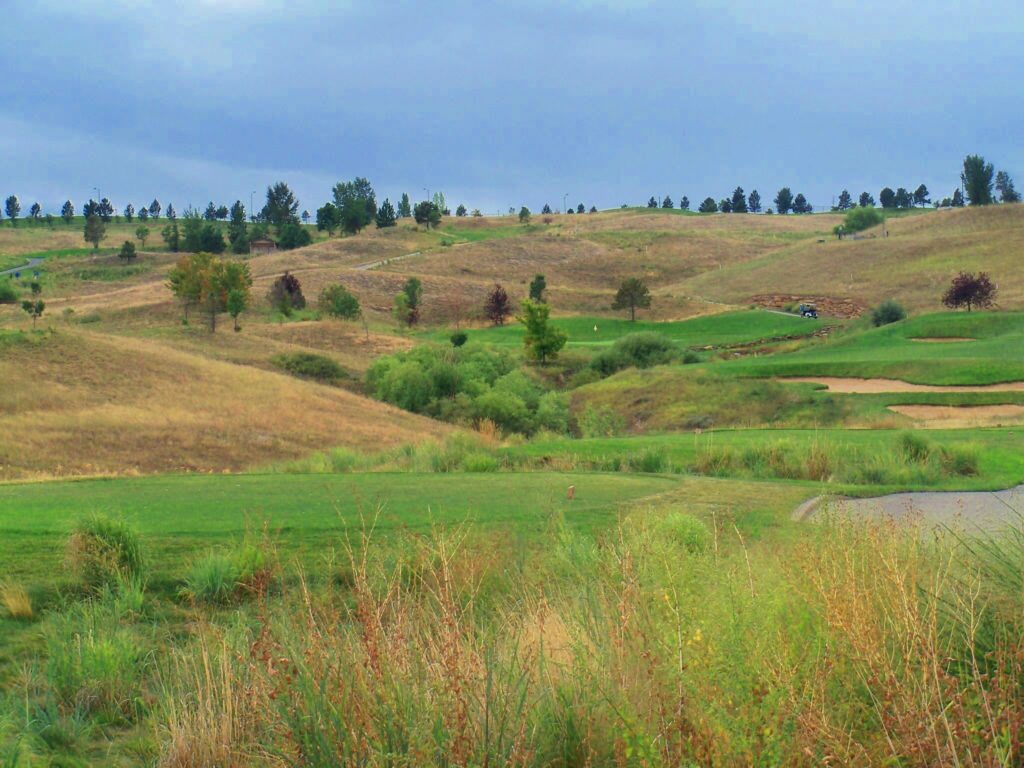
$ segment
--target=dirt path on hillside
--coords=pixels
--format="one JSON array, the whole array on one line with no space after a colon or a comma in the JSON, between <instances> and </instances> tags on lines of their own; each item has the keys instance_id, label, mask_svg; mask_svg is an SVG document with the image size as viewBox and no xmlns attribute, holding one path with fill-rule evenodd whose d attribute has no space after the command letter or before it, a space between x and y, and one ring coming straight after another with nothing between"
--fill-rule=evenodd
<instances>
[{"instance_id":1,"label":"dirt path on hillside","mask_svg":"<svg viewBox=\"0 0 1024 768\"><path fill-rule=\"evenodd\" d=\"M924 343L955 343L976 341L977 339L969 337L915 337L908 339L913 342Z\"/></svg>"},{"instance_id":2,"label":"dirt path on hillside","mask_svg":"<svg viewBox=\"0 0 1024 768\"><path fill-rule=\"evenodd\" d=\"M915 384L900 380L876 378L806 377L780 377L775 380L785 383L811 383L824 385L831 392L849 394L877 394L923 392L971 393L992 392L1011 392L1024 391L1024 381L1010 382L988 385L967 386L953 385L944 386Z\"/></svg>"},{"instance_id":3,"label":"dirt path on hillside","mask_svg":"<svg viewBox=\"0 0 1024 768\"><path fill-rule=\"evenodd\" d=\"M959 528L968 531L999 529L1009 523L1019 523L1024 515L1024 485L1002 491L952 492L917 492L892 494L880 497L859 499L843 498L824 500L819 497L804 503L793 514L794 519L800 521L815 521L827 514L849 515L871 519L888 519L905 523L920 521L930 526Z\"/></svg>"}]
</instances>

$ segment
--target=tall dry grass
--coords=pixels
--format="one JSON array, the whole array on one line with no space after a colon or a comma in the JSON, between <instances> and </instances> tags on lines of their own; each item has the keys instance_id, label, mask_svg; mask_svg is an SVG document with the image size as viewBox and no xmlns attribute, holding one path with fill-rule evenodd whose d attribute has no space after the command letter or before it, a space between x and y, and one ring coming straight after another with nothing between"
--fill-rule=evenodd
<instances>
[{"instance_id":1,"label":"tall dry grass","mask_svg":"<svg viewBox=\"0 0 1024 768\"><path fill-rule=\"evenodd\" d=\"M934 540L883 525L838 522L809 536L784 556L748 547L732 525L723 521L709 529L685 515L671 513L631 518L600 543L563 528L552 532L550 552L528 562L511 550L481 549L458 536L438 536L396 553L366 542L351 552L345 578L322 584L304 581L276 607L267 606L256 628L216 647L210 641L178 655L175 699L164 709L163 734L166 765L260 764L271 765L492 765L537 766L803 765L1000 766L1019 764L1024 727L1019 598L1006 595L954 536ZM174 701L200 701L203 717L188 707ZM240 722L238 701L249 707Z\"/></svg>"}]
</instances>

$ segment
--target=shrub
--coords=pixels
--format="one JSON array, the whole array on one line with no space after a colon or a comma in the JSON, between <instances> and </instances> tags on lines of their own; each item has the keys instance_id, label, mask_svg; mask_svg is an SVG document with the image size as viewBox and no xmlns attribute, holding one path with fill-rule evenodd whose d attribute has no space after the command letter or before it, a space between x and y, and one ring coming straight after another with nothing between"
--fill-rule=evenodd
<instances>
[{"instance_id":1,"label":"shrub","mask_svg":"<svg viewBox=\"0 0 1024 768\"><path fill-rule=\"evenodd\" d=\"M311 353L295 353L279 354L270 359L272 363L293 375L325 382L335 382L348 376L342 367L332 359L322 355Z\"/></svg>"},{"instance_id":2,"label":"shrub","mask_svg":"<svg viewBox=\"0 0 1024 768\"><path fill-rule=\"evenodd\" d=\"M307 246L312 243L312 237L308 229L294 222L288 222L281 226L278 233L277 244L281 249L288 250Z\"/></svg>"},{"instance_id":3,"label":"shrub","mask_svg":"<svg viewBox=\"0 0 1024 768\"><path fill-rule=\"evenodd\" d=\"M888 298L871 311L871 319L874 326L878 327L900 321L907 317L906 311L899 303Z\"/></svg>"},{"instance_id":4,"label":"shrub","mask_svg":"<svg viewBox=\"0 0 1024 768\"><path fill-rule=\"evenodd\" d=\"M350 320L358 318L360 314L360 304L355 295L342 285L334 284L324 288L319 298L319 307L323 312L332 317Z\"/></svg>"},{"instance_id":5,"label":"shrub","mask_svg":"<svg viewBox=\"0 0 1024 768\"><path fill-rule=\"evenodd\" d=\"M604 437L611 437L621 434L625 429L625 420L621 415L609 407L605 406L594 407L587 406L577 420L578 425L581 436L585 438Z\"/></svg>"},{"instance_id":6,"label":"shrub","mask_svg":"<svg viewBox=\"0 0 1024 768\"><path fill-rule=\"evenodd\" d=\"M293 310L306 308L306 301L302 292L300 281L287 271L274 281L268 293L268 298L273 307L286 315L290 315Z\"/></svg>"},{"instance_id":7,"label":"shrub","mask_svg":"<svg viewBox=\"0 0 1024 768\"><path fill-rule=\"evenodd\" d=\"M655 332L640 332L625 336L617 340L611 348L595 356L591 363L592 367L606 376L627 367L645 368L668 363L673 359L677 351L675 346L667 337Z\"/></svg>"},{"instance_id":8,"label":"shrub","mask_svg":"<svg viewBox=\"0 0 1024 768\"><path fill-rule=\"evenodd\" d=\"M468 341L468 334L464 331L459 330L454 332L450 337L450 341L453 347L458 348L463 346Z\"/></svg>"},{"instance_id":9,"label":"shrub","mask_svg":"<svg viewBox=\"0 0 1024 768\"><path fill-rule=\"evenodd\" d=\"M711 534L707 526L701 521L691 515L679 512L671 512L655 522L653 526L657 539L673 547L681 548L692 554L700 554L706 551L711 540Z\"/></svg>"},{"instance_id":10,"label":"shrub","mask_svg":"<svg viewBox=\"0 0 1024 768\"><path fill-rule=\"evenodd\" d=\"M499 468L499 462L495 457L481 452L468 454L463 461L463 469L467 472L496 472Z\"/></svg>"},{"instance_id":11,"label":"shrub","mask_svg":"<svg viewBox=\"0 0 1024 768\"><path fill-rule=\"evenodd\" d=\"M650 448L627 457L627 464L632 471L647 473L659 473L668 471L669 467L667 458L664 450L660 449Z\"/></svg>"},{"instance_id":12,"label":"shrub","mask_svg":"<svg viewBox=\"0 0 1024 768\"><path fill-rule=\"evenodd\" d=\"M881 224L884 218L883 214L877 209L873 207L856 207L848 211L841 226L841 230L843 234L859 232Z\"/></svg>"},{"instance_id":13,"label":"shrub","mask_svg":"<svg viewBox=\"0 0 1024 768\"><path fill-rule=\"evenodd\" d=\"M695 351L691 350L686 350L682 356L681 361L684 364L694 364L700 362L700 357Z\"/></svg>"},{"instance_id":14,"label":"shrub","mask_svg":"<svg viewBox=\"0 0 1024 768\"><path fill-rule=\"evenodd\" d=\"M69 538L66 547L66 564L82 586L88 589L97 590L104 586L117 584L121 578L141 578L143 574L143 562L138 535L125 521L96 515L80 521Z\"/></svg>"},{"instance_id":15,"label":"shrub","mask_svg":"<svg viewBox=\"0 0 1024 768\"><path fill-rule=\"evenodd\" d=\"M20 298L17 290L13 282L9 279L2 279L0 282L0 304L16 304Z\"/></svg>"}]
</instances>

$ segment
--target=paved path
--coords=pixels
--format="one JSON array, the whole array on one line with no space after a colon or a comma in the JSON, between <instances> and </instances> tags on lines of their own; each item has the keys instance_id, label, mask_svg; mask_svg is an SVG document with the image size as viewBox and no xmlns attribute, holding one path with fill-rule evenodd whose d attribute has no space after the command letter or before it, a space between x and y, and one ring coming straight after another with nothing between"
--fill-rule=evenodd
<instances>
[{"instance_id":1,"label":"paved path","mask_svg":"<svg viewBox=\"0 0 1024 768\"><path fill-rule=\"evenodd\" d=\"M31 258L26 264L5 270L0 271L0 276L3 276L30 269L44 262L44 259L40 258Z\"/></svg>"},{"instance_id":2,"label":"paved path","mask_svg":"<svg viewBox=\"0 0 1024 768\"><path fill-rule=\"evenodd\" d=\"M953 492L921 492L901 493L872 498L823 500L819 497L802 504L793 514L794 519L803 521L814 520L827 511L850 515L900 520L921 520L931 525L959 527L969 530L983 529L990 530L999 528L1008 523L1024 523L1024 485L1001 491Z\"/></svg>"}]
</instances>

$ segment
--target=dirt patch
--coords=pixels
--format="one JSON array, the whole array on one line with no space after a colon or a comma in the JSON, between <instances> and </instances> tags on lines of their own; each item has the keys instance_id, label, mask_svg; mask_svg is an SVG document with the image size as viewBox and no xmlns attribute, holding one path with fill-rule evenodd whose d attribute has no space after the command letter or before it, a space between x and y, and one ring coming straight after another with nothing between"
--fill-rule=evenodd
<instances>
[{"instance_id":1,"label":"dirt patch","mask_svg":"<svg viewBox=\"0 0 1024 768\"><path fill-rule=\"evenodd\" d=\"M865 305L851 298L805 295L763 294L750 297L749 301L762 307L773 309L785 309L791 305L805 303L812 303L816 305L819 314L831 317L842 318L853 318L858 317L868 309Z\"/></svg>"},{"instance_id":2,"label":"dirt patch","mask_svg":"<svg viewBox=\"0 0 1024 768\"><path fill-rule=\"evenodd\" d=\"M900 405L888 406L889 410L922 422L921 426L932 428L958 428L984 426L1000 426L1021 423L1024 418L1024 405L1001 404L1003 405L956 406L917 405Z\"/></svg>"},{"instance_id":3,"label":"dirt patch","mask_svg":"<svg viewBox=\"0 0 1024 768\"><path fill-rule=\"evenodd\" d=\"M946 343L969 342L976 341L976 338L964 337L918 337L908 339L913 342L928 343Z\"/></svg>"},{"instance_id":4,"label":"dirt patch","mask_svg":"<svg viewBox=\"0 0 1024 768\"><path fill-rule=\"evenodd\" d=\"M776 380L786 383L812 383L824 385L830 392L849 394L876 394L922 392L1011 392L1024 391L1024 381L1002 383L989 385L967 386L948 386L915 384L900 380L876 378L806 377L785 377Z\"/></svg>"}]
</instances>

